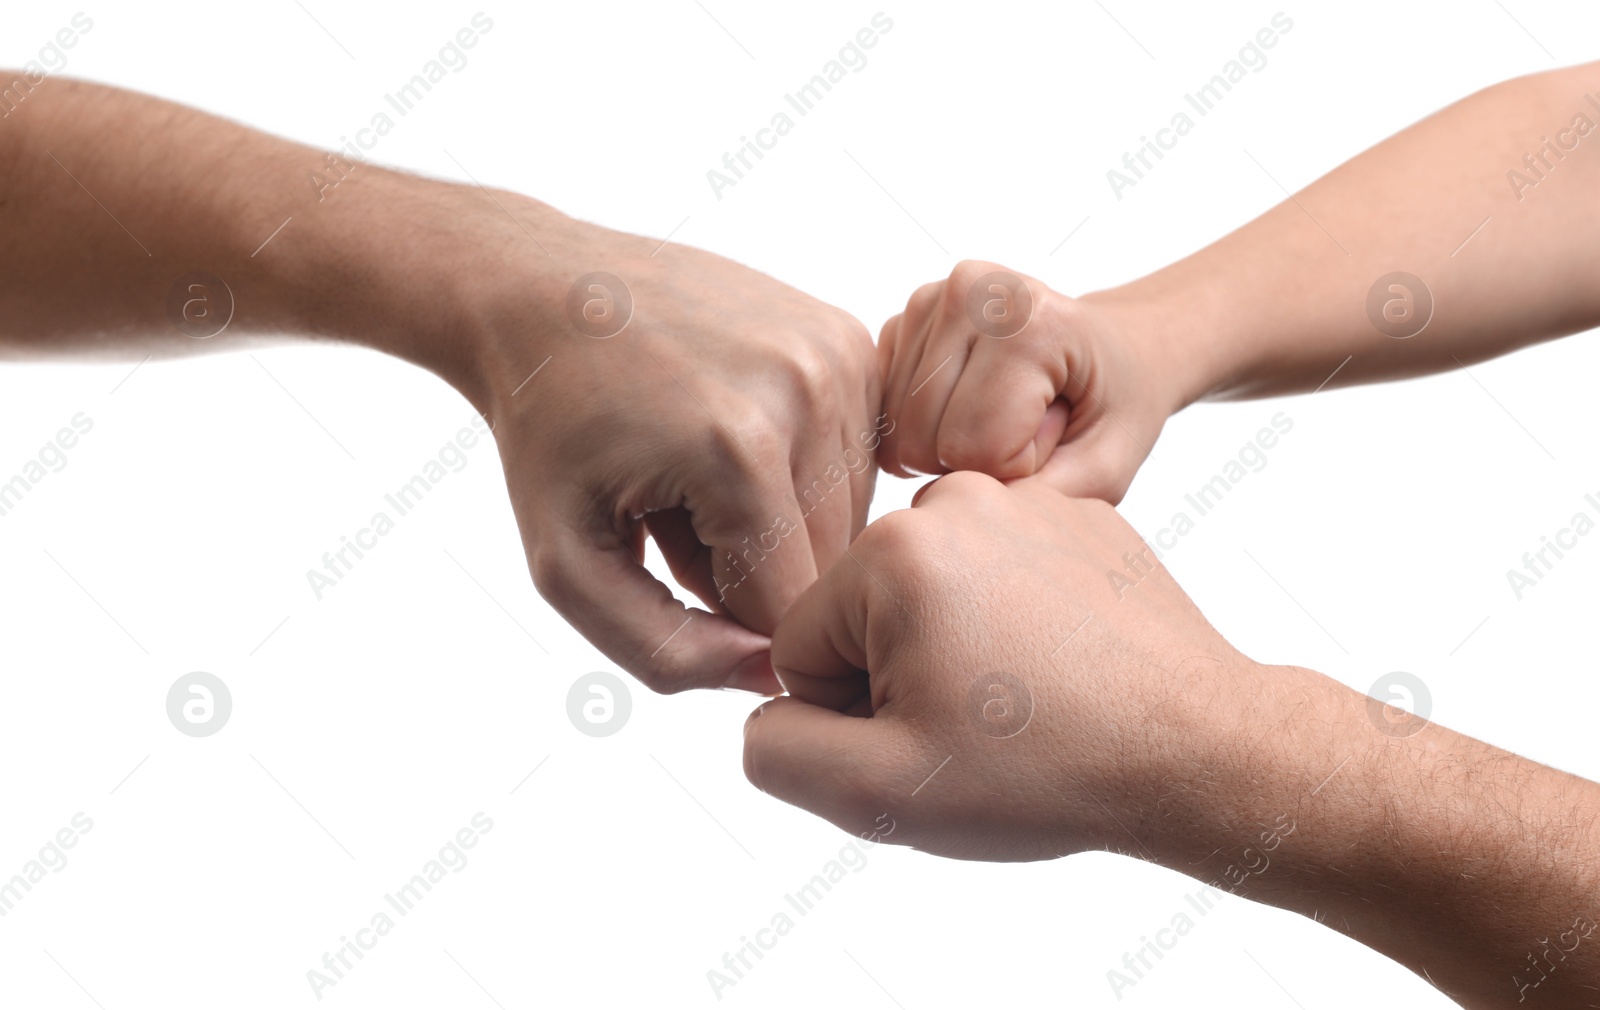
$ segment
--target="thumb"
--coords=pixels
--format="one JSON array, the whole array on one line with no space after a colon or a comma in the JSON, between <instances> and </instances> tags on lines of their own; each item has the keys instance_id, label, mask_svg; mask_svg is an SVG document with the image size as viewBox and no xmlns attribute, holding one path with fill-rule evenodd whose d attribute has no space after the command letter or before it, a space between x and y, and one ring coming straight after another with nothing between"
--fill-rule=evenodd
<instances>
[{"instance_id":1,"label":"thumb","mask_svg":"<svg viewBox=\"0 0 1600 1010\"><path fill-rule=\"evenodd\" d=\"M811 812L854 834L870 828L885 808L893 788L903 777L895 772L905 766L912 747L904 731L889 719L850 716L788 696L766 703L752 713L745 727L744 766L747 778L756 787L784 801Z\"/></svg>"},{"instance_id":2,"label":"thumb","mask_svg":"<svg viewBox=\"0 0 1600 1010\"><path fill-rule=\"evenodd\" d=\"M1070 497L1100 499L1114 505L1120 503L1141 464L1148 454L1148 448L1115 423L1108 424L1103 418L1084 432L1070 438L1055 448L1033 479Z\"/></svg>"},{"instance_id":3,"label":"thumb","mask_svg":"<svg viewBox=\"0 0 1600 1010\"><path fill-rule=\"evenodd\" d=\"M1027 461L1035 472L1046 463L1062 438L1070 422L1071 408L1065 399L1057 397L1048 407L1031 444L1025 447L1019 455L1031 454Z\"/></svg>"}]
</instances>

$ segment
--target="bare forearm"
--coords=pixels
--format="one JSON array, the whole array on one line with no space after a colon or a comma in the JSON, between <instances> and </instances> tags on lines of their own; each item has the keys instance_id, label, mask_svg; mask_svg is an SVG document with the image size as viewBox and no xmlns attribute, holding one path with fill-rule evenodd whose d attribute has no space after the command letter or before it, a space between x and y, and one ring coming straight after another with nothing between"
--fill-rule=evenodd
<instances>
[{"instance_id":1,"label":"bare forearm","mask_svg":"<svg viewBox=\"0 0 1600 1010\"><path fill-rule=\"evenodd\" d=\"M1256 719L1235 728L1254 750L1195 762L1193 780L1168 782L1156 816L1145 822L1161 862L1220 888L1305 914L1401 962L1467 1007L1571 1006L1594 1002L1600 979L1600 787L1432 724L1397 720L1361 696L1311 671L1274 668L1259 670L1261 697L1276 697L1264 710L1287 713L1269 726Z\"/></svg>"},{"instance_id":2,"label":"bare forearm","mask_svg":"<svg viewBox=\"0 0 1600 1010\"><path fill-rule=\"evenodd\" d=\"M1186 372L1184 402L1311 391L1339 368L1330 385L1403 377L1454 367L1600 324L1600 229L1600 63L1509 81L1466 98L1364 152L1240 229L1182 261L1128 285L1087 296L1153 337ZM1401 291L1378 280L1398 271L1419 278L1427 293L1400 279ZM1369 296L1377 286L1379 319L1387 301L1393 318L1380 325L1369 316Z\"/></svg>"},{"instance_id":3,"label":"bare forearm","mask_svg":"<svg viewBox=\"0 0 1600 1010\"><path fill-rule=\"evenodd\" d=\"M72 353L178 355L292 334L352 341L388 351L440 372L468 392L474 383L463 306L471 303L471 286L509 246L529 239L478 190L420 179L283 140L191 109L138 94L53 78L33 91L0 131L0 356L33 357ZM518 213L536 216L542 208L523 199Z\"/></svg>"}]
</instances>

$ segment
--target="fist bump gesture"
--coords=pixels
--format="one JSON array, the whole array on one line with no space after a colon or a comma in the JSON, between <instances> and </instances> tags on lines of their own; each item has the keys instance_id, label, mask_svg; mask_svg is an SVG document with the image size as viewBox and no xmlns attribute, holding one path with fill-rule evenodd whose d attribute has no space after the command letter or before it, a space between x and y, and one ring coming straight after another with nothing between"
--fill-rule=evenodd
<instances>
[{"instance_id":1,"label":"fist bump gesture","mask_svg":"<svg viewBox=\"0 0 1600 1010\"><path fill-rule=\"evenodd\" d=\"M969 261L914 293L873 344L857 320L767 276L704 251L581 223L527 196L400 174L367 162L313 201L303 179L333 156L147 96L62 78L31 90L0 133L5 189L0 205L0 354L17 358L109 352L171 356L305 335L366 345L433 370L492 422L534 583L554 607L613 660L657 691L726 686L774 694L746 723L744 769L759 788L861 834L893 817L893 840L957 858L1031 861L1094 847L1129 852L1214 882L1269 834L1276 840L1271 871L1249 877L1251 895L1341 926L1475 1008L1513 1004L1500 965L1600 903L1600 787L1432 725L1401 733L1362 696L1311 670L1256 665L1219 636L1114 510L1172 413L1200 399L1284 394L1439 371L1600 324L1600 245L1591 226L1600 160L1580 149L1536 195L1505 187L1505 168L1596 82L1594 65L1555 70L1490 87L1388 139L1207 248L1133 283L1074 299L994 263ZM1566 945L1537 990L1548 1005L1577 1005L1600 988L1600 944ZM163 308L176 280L195 276L229 297L226 322L198 338ZM875 453L887 473L943 475L913 505L865 528ZM705 610L687 610L641 564L647 535ZM1446 256L1476 220L1495 224Z\"/></svg>"}]
</instances>

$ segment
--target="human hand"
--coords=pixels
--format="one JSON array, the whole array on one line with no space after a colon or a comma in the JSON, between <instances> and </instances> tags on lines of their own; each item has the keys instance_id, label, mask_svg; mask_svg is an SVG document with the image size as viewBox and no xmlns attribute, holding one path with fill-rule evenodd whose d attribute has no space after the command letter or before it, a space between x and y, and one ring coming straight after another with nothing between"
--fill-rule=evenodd
<instances>
[{"instance_id":1,"label":"human hand","mask_svg":"<svg viewBox=\"0 0 1600 1010\"><path fill-rule=\"evenodd\" d=\"M775 619L863 525L873 483L879 389L869 333L852 317L749 269L710 254L577 222L525 196L417 177L303 147L152 98L81 82L60 81L38 91L0 137L7 186L0 251L0 354L141 352L145 358L249 346L295 334L358 343L429 368L456 386L493 423L534 580L547 599L607 655L660 691L725 684L775 692L766 652ZM654 534L675 575L715 612L688 612L640 564L645 533ZM191 333L190 304L203 306L228 309L215 330ZM80 187L122 210L111 239L103 202L82 200ZM121 243L150 237L135 257Z\"/></svg>"},{"instance_id":2,"label":"human hand","mask_svg":"<svg viewBox=\"0 0 1600 1010\"><path fill-rule=\"evenodd\" d=\"M976 473L956 473L931 484L912 509L884 515L865 531L841 560L798 600L773 635L773 664L791 695L764 705L746 724L745 770L757 787L859 833L887 812L897 825L890 839L954 858L1036 860L1087 848L1130 846L1122 824L1137 824L1169 772L1225 737L1225 718L1203 719L1206 701L1259 669L1222 639L1114 509L1100 500L1064 498L1036 479L1006 486Z\"/></svg>"},{"instance_id":3,"label":"human hand","mask_svg":"<svg viewBox=\"0 0 1600 1010\"><path fill-rule=\"evenodd\" d=\"M924 285L913 294L904 312L885 323L879 340L879 368L884 380L884 413L896 423L884 442L879 465L897 475L975 470L1003 480L1034 475L1067 495L1119 502L1170 415L1185 404L1170 363L1155 345L1153 327L1125 325L1112 311L1086 299L1067 298L1037 280L1012 273L990 262L962 261L946 280Z\"/></svg>"},{"instance_id":4,"label":"human hand","mask_svg":"<svg viewBox=\"0 0 1600 1010\"><path fill-rule=\"evenodd\" d=\"M472 286L474 370L463 384L492 420L534 582L547 600L605 654L657 691L728 686L776 694L765 638L787 607L843 550L864 523L874 481L875 413L880 400L869 333L851 316L748 268L709 253L579 223L513 194L501 194L481 242L493 263ZM645 534L654 536L675 577L711 609L687 611L642 566Z\"/></svg>"},{"instance_id":5,"label":"human hand","mask_svg":"<svg viewBox=\"0 0 1600 1010\"><path fill-rule=\"evenodd\" d=\"M1569 1006L1600 978L1591 910L1600 899L1600 787L1401 712L1308 669L1256 665L1220 637L1112 507L1098 500L1064 498L1034 478L1003 485L983 475L957 472L932 484L913 507L875 521L785 616L773 636L773 664L793 696L766 701L745 723L744 767L752 784L856 834L960 859L1035 860L1096 848L1137 855L1210 884L1196 894L1209 906L1215 888L1311 916L1407 966L1467 1007L1505 1006L1530 990Z\"/></svg>"}]
</instances>

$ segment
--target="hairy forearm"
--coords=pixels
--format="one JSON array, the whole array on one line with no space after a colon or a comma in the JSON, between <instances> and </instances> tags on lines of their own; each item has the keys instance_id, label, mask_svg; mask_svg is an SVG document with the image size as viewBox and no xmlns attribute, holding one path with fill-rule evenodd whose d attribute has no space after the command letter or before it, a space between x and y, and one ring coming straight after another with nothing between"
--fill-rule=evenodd
<instances>
[{"instance_id":1,"label":"hairy forearm","mask_svg":"<svg viewBox=\"0 0 1600 1010\"><path fill-rule=\"evenodd\" d=\"M1264 703L1225 732L1226 744L1189 756L1187 770L1161 783L1137 832L1160 862L1223 889L1305 914L1403 963L1466 1007L1589 1005L1600 991L1600 786L1518 757L1432 723L1404 719L1319 674L1294 668L1256 668L1230 689L1248 691Z\"/></svg>"},{"instance_id":2,"label":"hairy forearm","mask_svg":"<svg viewBox=\"0 0 1600 1010\"><path fill-rule=\"evenodd\" d=\"M478 400L473 289L519 246L522 262L540 215L560 216L530 200L516 200L516 221L484 191L410 176L282 140L198 111L135 93L60 78L39 84L0 126L0 356L25 357L89 353L170 356L292 335L350 341L393 353L438 372ZM530 290L541 276L528 272Z\"/></svg>"},{"instance_id":3,"label":"hairy forearm","mask_svg":"<svg viewBox=\"0 0 1600 1010\"><path fill-rule=\"evenodd\" d=\"M1600 217L1600 63L1508 81L1463 99L1360 154L1237 231L1183 260L1131 284L1087 296L1157 343L1164 359L1181 367L1181 402L1311 391L1333 376L1329 386L1417 375L1483 359L1600 324L1600 231L1593 226ZM1377 306L1389 301L1393 319L1381 329L1368 314L1369 293L1381 286ZM1427 289L1392 290L1379 279L1400 271L1420 279ZM1405 319L1407 297L1419 311Z\"/></svg>"}]
</instances>

